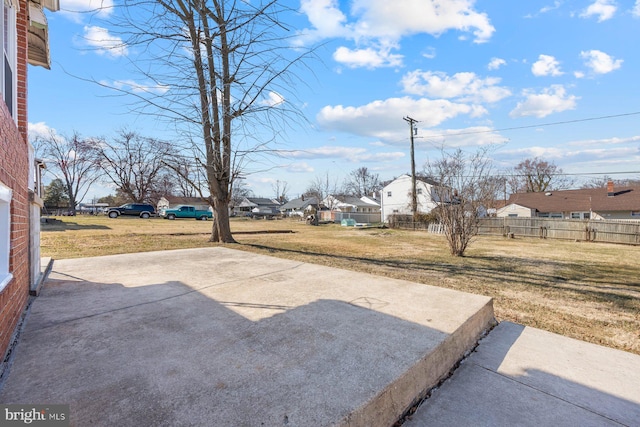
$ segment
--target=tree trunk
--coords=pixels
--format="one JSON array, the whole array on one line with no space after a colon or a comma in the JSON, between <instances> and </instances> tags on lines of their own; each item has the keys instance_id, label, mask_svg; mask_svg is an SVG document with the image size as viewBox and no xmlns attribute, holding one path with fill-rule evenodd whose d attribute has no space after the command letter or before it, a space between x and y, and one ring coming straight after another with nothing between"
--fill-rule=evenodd
<instances>
[{"instance_id":1,"label":"tree trunk","mask_svg":"<svg viewBox=\"0 0 640 427\"><path fill-rule=\"evenodd\" d=\"M214 211L215 219L211 237L211 241L223 243L236 243L232 235L229 222L229 217L228 204L214 198Z\"/></svg>"},{"instance_id":2,"label":"tree trunk","mask_svg":"<svg viewBox=\"0 0 640 427\"><path fill-rule=\"evenodd\" d=\"M217 215L215 212L215 208L214 210L213 217L212 232L211 230L210 242L218 242L220 241L219 236L219 231L217 223Z\"/></svg>"}]
</instances>

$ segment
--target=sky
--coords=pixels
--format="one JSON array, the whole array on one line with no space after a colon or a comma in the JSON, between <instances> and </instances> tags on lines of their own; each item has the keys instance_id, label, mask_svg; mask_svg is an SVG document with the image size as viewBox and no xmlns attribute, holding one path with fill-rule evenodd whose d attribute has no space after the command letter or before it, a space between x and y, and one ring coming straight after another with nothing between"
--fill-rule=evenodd
<instances>
[{"instance_id":1,"label":"sky","mask_svg":"<svg viewBox=\"0 0 640 427\"><path fill-rule=\"evenodd\" d=\"M333 182L342 183L351 171L364 166L386 181L410 171L410 128L404 117L416 119L415 152L417 170L422 171L426 162L439 159L442 151L460 148L469 153L487 147L497 170L510 168L527 158L537 157L556 164L579 182L608 175L617 178L640 178L640 57L637 43L640 38L640 0L529 0L525 1L453 0L288 0L299 12L292 20L300 45L322 44L308 74L298 76L306 83L296 88L296 99L309 122L285 133L276 146L287 154L270 160L269 167L248 165L245 182L256 196L273 197L275 181L287 182L289 198L299 196L316 178L329 176ZM151 118L134 114L126 100L91 80L131 89L150 85L138 75L128 73L122 63L134 50L122 45L116 30L107 24L117 12L118 0L60 0L61 11L48 14L52 68L29 67L29 121L31 135L52 131L65 135L77 132L86 137L110 137L120 128L138 130L141 134L169 140L175 137ZM93 187L87 197L100 197L114 192L107 184Z\"/></svg>"}]
</instances>

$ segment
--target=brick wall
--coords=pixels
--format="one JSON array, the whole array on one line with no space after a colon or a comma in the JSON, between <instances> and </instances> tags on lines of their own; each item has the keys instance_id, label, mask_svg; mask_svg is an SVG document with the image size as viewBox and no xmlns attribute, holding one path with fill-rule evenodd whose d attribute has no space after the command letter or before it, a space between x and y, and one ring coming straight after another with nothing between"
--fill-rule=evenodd
<instances>
[{"instance_id":1,"label":"brick wall","mask_svg":"<svg viewBox=\"0 0 640 427\"><path fill-rule=\"evenodd\" d=\"M28 5L26 0L21 0L16 26L18 43L17 56L17 107L18 127L10 116L6 105L0 100L0 182L14 190L10 207L11 215L10 271L13 275L13 279L0 293L0 355L3 360L14 332L27 303L29 292L29 200L28 188L29 175L27 136L27 15Z\"/></svg>"}]
</instances>

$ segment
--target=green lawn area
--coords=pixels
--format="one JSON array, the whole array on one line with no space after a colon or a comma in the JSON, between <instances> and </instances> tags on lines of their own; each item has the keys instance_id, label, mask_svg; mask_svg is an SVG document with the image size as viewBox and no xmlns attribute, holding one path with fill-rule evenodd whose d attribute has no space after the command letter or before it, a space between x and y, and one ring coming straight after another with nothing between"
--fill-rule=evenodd
<instances>
[{"instance_id":1,"label":"green lawn area","mask_svg":"<svg viewBox=\"0 0 640 427\"><path fill-rule=\"evenodd\" d=\"M450 257L444 237L423 232L383 229L359 229L330 224L313 227L296 220L255 220L236 218L232 220L232 229L238 244L225 245L231 248L346 269L359 271L494 297L495 312L498 320L508 320L591 342L640 354L640 247L553 240L478 237L463 258ZM103 216L58 217L62 222L54 225L44 224L42 235L42 255L58 259L136 252L212 246L208 240L212 225L211 221L124 218L110 219Z\"/></svg>"}]
</instances>

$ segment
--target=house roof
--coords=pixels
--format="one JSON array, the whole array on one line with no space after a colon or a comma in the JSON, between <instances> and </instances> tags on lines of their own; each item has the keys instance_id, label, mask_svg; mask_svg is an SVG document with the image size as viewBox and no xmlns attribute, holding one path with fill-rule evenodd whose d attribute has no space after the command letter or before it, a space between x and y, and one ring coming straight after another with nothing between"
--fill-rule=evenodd
<instances>
[{"instance_id":1,"label":"house roof","mask_svg":"<svg viewBox=\"0 0 640 427\"><path fill-rule=\"evenodd\" d=\"M237 205L237 207L257 207L261 206L266 207L279 207L280 203L272 199L262 198L247 198L245 197L240 204Z\"/></svg>"},{"instance_id":2,"label":"house roof","mask_svg":"<svg viewBox=\"0 0 640 427\"><path fill-rule=\"evenodd\" d=\"M507 204L515 204L542 212L590 211L602 212L605 211L623 211L627 210L640 211L640 187L621 187L614 190L610 197L606 188L571 190L545 192L523 193L516 193L511 195Z\"/></svg>"},{"instance_id":3,"label":"house roof","mask_svg":"<svg viewBox=\"0 0 640 427\"><path fill-rule=\"evenodd\" d=\"M176 205L180 204L185 205L189 205L208 204L207 199L198 197L190 197L168 196L163 197L172 205Z\"/></svg>"},{"instance_id":4,"label":"house roof","mask_svg":"<svg viewBox=\"0 0 640 427\"><path fill-rule=\"evenodd\" d=\"M317 205L318 203L317 198L313 197L308 197L304 199L300 198L289 201L283 205L278 208L282 211L289 210L294 210L294 209L298 210L303 209L310 205Z\"/></svg>"},{"instance_id":5,"label":"house roof","mask_svg":"<svg viewBox=\"0 0 640 427\"><path fill-rule=\"evenodd\" d=\"M416 181L422 182L429 185L434 186L439 186L439 183L430 178L423 176L416 175ZM412 176L405 174L402 175L387 183L384 187L385 188L391 184L397 181L406 180L410 180Z\"/></svg>"},{"instance_id":6,"label":"house roof","mask_svg":"<svg viewBox=\"0 0 640 427\"><path fill-rule=\"evenodd\" d=\"M336 196L336 198L340 203L338 204L350 205L358 207L370 207L374 206L379 207L379 204L374 203L373 201L369 201L353 196Z\"/></svg>"}]
</instances>

